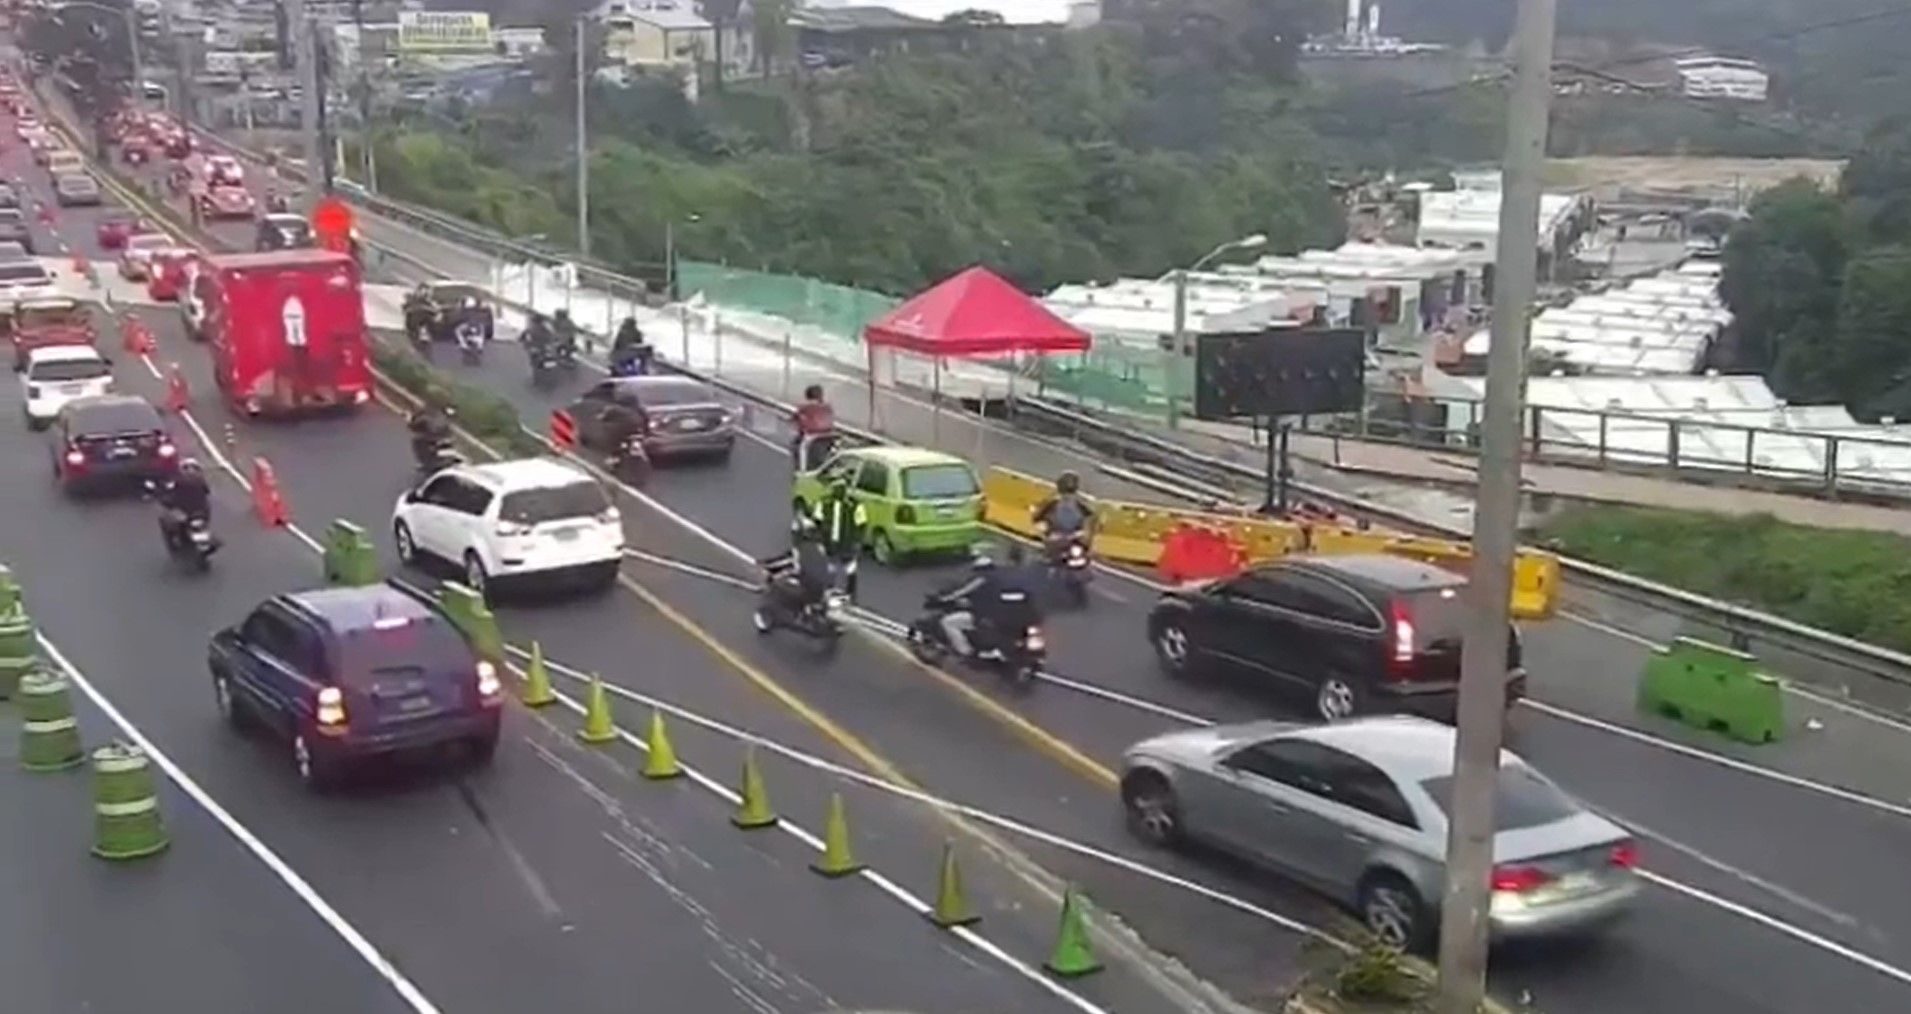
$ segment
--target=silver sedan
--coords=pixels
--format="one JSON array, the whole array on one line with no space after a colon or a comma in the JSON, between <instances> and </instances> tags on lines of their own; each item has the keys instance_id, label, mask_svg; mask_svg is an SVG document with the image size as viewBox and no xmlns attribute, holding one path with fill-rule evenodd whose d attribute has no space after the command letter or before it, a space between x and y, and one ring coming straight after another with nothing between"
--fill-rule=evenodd
<instances>
[{"instance_id":1,"label":"silver sedan","mask_svg":"<svg viewBox=\"0 0 1911 1014\"><path fill-rule=\"evenodd\" d=\"M1168 734L1138 743L1126 753L1121 793L1132 829L1159 846L1194 840L1226 850L1315 887L1354 910L1377 937L1402 948L1425 948L1435 935L1446 876L1445 855L1455 733L1449 726L1416 718L1386 716L1314 727L1264 721ZM1490 922L1495 939L1574 932L1599 925L1624 912L1638 889L1635 842L1625 830L1590 811L1510 752L1503 752L1498 775Z\"/></svg>"}]
</instances>

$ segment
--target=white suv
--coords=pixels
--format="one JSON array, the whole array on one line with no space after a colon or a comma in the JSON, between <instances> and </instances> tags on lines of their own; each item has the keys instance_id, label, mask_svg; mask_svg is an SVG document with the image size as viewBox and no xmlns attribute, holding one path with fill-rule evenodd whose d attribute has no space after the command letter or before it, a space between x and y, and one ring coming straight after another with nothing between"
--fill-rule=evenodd
<instances>
[{"instance_id":1,"label":"white suv","mask_svg":"<svg viewBox=\"0 0 1911 1014\"><path fill-rule=\"evenodd\" d=\"M410 566L428 557L460 566L466 584L488 596L504 586L545 581L562 584L583 583L595 590L608 588L616 579L625 546L621 517L602 486L583 470L555 459L537 458L476 465L458 465L436 473L417 488L403 495L395 506L392 529L400 559Z\"/></svg>"},{"instance_id":2,"label":"white suv","mask_svg":"<svg viewBox=\"0 0 1911 1014\"><path fill-rule=\"evenodd\" d=\"M29 429L40 430L49 425L66 403L77 398L109 394L114 388L111 365L92 345L45 345L28 352L27 364L21 375L24 412Z\"/></svg>"}]
</instances>

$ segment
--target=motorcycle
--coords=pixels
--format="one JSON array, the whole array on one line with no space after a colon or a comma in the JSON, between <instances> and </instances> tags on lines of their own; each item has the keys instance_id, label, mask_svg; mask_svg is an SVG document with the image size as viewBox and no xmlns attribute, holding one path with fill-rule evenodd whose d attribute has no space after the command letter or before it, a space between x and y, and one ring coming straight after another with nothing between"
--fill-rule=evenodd
<instances>
[{"instance_id":1,"label":"motorcycle","mask_svg":"<svg viewBox=\"0 0 1911 1014\"><path fill-rule=\"evenodd\" d=\"M648 371L649 353L626 352L624 353L614 353L610 361L610 373L612 377L629 377L645 375Z\"/></svg>"},{"instance_id":2,"label":"motorcycle","mask_svg":"<svg viewBox=\"0 0 1911 1014\"><path fill-rule=\"evenodd\" d=\"M174 512L162 504L159 520L163 540L170 558L184 564L200 574L209 571L211 557L223 544L210 532L209 519L203 517L175 518ZM146 488L149 499L158 492L157 483L147 482Z\"/></svg>"},{"instance_id":3,"label":"motorcycle","mask_svg":"<svg viewBox=\"0 0 1911 1014\"><path fill-rule=\"evenodd\" d=\"M481 327L474 322L465 321L459 323L455 329L456 342L461 354L463 363L468 366L478 366L482 364L485 343Z\"/></svg>"},{"instance_id":4,"label":"motorcycle","mask_svg":"<svg viewBox=\"0 0 1911 1014\"><path fill-rule=\"evenodd\" d=\"M651 464L640 433L624 437L610 455L608 461L610 472L621 481L634 486L642 486L650 473Z\"/></svg>"},{"instance_id":5,"label":"motorcycle","mask_svg":"<svg viewBox=\"0 0 1911 1014\"><path fill-rule=\"evenodd\" d=\"M414 441L414 456L417 466L417 477L420 482L441 471L465 463L463 456L455 450L454 441L449 437L438 437L428 441Z\"/></svg>"},{"instance_id":6,"label":"motorcycle","mask_svg":"<svg viewBox=\"0 0 1911 1014\"><path fill-rule=\"evenodd\" d=\"M839 576L817 601L808 603L793 612L778 600L773 577L766 575L759 596L759 603L752 616L753 624L760 634L768 634L778 629L789 629L810 638L826 652L833 651L844 632L849 606L849 595L842 589Z\"/></svg>"},{"instance_id":7,"label":"motorcycle","mask_svg":"<svg viewBox=\"0 0 1911 1014\"><path fill-rule=\"evenodd\" d=\"M1042 669L1046 656L1045 636L1040 624L1031 624L1012 634L1006 644L995 644L996 636L978 624L970 633L970 653L959 656L969 664L996 668L1017 689L1027 689ZM938 665L951 656L958 654L943 630L942 618L958 606L931 596L924 601L925 614L908 627L907 642L912 654L918 661L928 665Z\"/></svg>"},{"instance_id":8,"label":"motorcycle","mask_svg":"<svg viewBox=\"0 0 1911 1014\"><path fill-rule=\"evenodd\" d=\"M1086 532L1054 533L1046 536L1044 544L1048 575L1051 584L1060 587L1070 604L1077 608L1086 606L1088 599L1088 584L1092 576L1092 562Z\"/></svg>"}]
</instances>

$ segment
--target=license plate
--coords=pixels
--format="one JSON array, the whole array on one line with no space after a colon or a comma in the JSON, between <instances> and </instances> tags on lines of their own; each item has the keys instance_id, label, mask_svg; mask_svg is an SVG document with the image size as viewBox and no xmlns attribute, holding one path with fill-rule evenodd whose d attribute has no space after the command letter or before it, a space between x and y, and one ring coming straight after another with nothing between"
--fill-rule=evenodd
<instances>
[{"instance_id":1,"label":"license plate","mask_svg":"<svg viewBox=\"0 0 1911 1014\"><path fill-rule=\"evenodd\" d=\"M398 703L398 710L404 713L417 713L430 710L433 706L433 700L427 696L416 696L403 699Z\"/></svg>"},{"instance_id":2,"label":"license plate","mask_svg":"<svg viewBox=\"0 0 1911 1014\"><path fill-rule=\"evenodd\" d=\"M59 393L69 396L77 396L84 395L87 390L87 385L83 383L70 383L59 386Z\"/></svg>"},{"instance_id":3,"label":"license plate","mask_svg":"<svg viewBox=\"0 0 1911 1014\"><path fill-rule=\"evenodd\" d=\"M579 533L577 529L573 528L565 528L556 530L551 533L554 539L561 542L574 542L578 537Z\"/></svg>"},{"instance_id":4,"label":"license plate","mask_svg":"<svg viewBox=\"0 0 1911 1014\"><path fill-rule=\"evenodd\" d=\"M959 516L960 512L960 508L950 506L946 506L939 509L939 516L946 518L955 518Z\"/></svg>"},{"instance_id":5,"label":"license plate","mask_svg":"<svg viewBox=\"0 0 1911 1014\"><path fill-rule=\"evenodd\" d=\"M680 429L688 431L694 431L704 429L706 424L704 420L696 418L688 418L680 421L678 425Z\"/></svg>"},{"instance_id":6,"label":"license plate","mask_svg":"<svg viewBox=\"0 0 1911 1014\"><path fill-rule=\"evenodd\" d=\"M133 457L137 452L134 447L123 445L118 445L111 448L109 452L109 457L116 459L124 459Z\"/></svg>"},{"instance_id":7,"label":"license plate","mask_svg":"<svg viewBox=\"0 0 1911 1014\"><path fill-rule=\"evenodd\" d=\"M1595 890L1599 885L1598 877L1590 873L1580 872L1562 875L1555 883L1554 887L1557 893L1572 895L1585 893Z\"/></svg>"}]
</instances>

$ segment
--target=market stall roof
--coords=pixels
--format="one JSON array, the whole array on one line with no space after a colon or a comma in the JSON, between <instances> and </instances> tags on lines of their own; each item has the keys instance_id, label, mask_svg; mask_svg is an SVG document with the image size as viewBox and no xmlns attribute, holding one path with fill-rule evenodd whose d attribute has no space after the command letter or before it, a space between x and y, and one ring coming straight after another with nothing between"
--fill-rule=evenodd
<instances>
[{"instance_id":1,"label":"market stall roof","mask_svg":"<svg viewBox=\"0 0 1911 1014\"><path fill-rule=\"evenodd\" d=\"M986 268L976 265L913 297L864 329L865 340L872 346L892 347L935 357L991 356L1017 352L1083 352L1090 347L1090 336Z\"/></svg>"}]
</instances>

